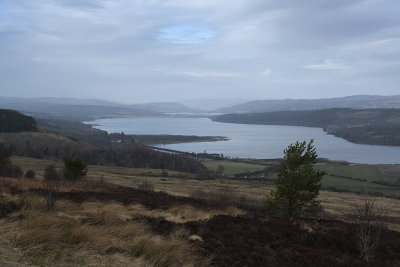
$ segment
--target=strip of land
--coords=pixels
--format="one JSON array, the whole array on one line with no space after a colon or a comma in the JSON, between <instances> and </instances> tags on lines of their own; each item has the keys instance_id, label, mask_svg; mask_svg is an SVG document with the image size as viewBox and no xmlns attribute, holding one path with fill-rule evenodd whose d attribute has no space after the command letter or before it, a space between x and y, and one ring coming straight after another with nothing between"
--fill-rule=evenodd
<instances>
[{"instance_id":1,"label":"strip of land","mask_svg":"<svg viewBox=\"0 0 400 267\"><path fill-rule=\"evenodd\" d=\"M301 126L314 127L321 127L326 132L354 143L400 146L400 109L353 109L335 108L333 109L297 111L287 111L260 113L238 114L229 114L213 116L212 120L220 122L246 124L275 125Z\"/></svg>"}]
</instances>

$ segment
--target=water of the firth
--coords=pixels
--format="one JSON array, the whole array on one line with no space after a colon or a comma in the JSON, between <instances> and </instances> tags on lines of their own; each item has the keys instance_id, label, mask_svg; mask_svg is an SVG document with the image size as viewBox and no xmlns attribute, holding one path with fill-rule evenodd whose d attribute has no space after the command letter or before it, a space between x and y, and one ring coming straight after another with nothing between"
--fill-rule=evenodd
<instances>
[{"instance_id":1,"label":"water of the firth","mask_svg":"<svg viewBox=\"0 0 400 267\"><path fill-rule=\"evenodd\" d=\"M282 157L284 149L290 144L298 140L307 140L314 139L319 157L328 158L334 160L344 160L356 163L381 164L387 164L400 163L400 147L356 144L347 141L324 133L322 129L318 128L290 126L260 125L250 125L214 122L207 118L117 118L115 119L102 119L89 123L97 125L94 127L110 132L123 132L127 134L160 134L183 135L214 136L224 136L229 138L230 141L184 143L180 144L162 145L158 145L160 147L183 151L192 152L222 153L227 156L233 157L250 158L277 158Z\"/></svg>"}]
</instances>

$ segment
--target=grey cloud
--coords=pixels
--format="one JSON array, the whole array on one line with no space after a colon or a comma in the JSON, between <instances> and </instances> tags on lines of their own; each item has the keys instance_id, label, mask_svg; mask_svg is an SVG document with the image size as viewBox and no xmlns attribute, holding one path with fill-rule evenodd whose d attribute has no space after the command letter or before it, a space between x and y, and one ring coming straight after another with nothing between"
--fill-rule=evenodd
<instances>
[{"instance_id":1,"label":"grey cloud","mask_svg":"<svg viewBox=\"0 0 400 267\"><path fill-rule=\"evenodd\" d=\"M114 100L154 101L212 97L278 98L338 96L359 93L364 87L365 93L390 94L399 89L400 71L397 65L400 60L400 47L397 39L400 35L400 8L396 0L315 0L305 1L289 0L285 1L257 0L252 1L204 0L200 1L170 0L127 1L121 0L34 0L1 0L0 8L0 95L33 96L37 95L90 97L107 98ZM193 22L206 26L214 33L208 36L197 33L187 35L188 42L172 42L158 38L161 30L173 26ZM196 37L207 36L200 42L189 42Z\"/></svg>"},{"instance_id":2,"label":"grey cloud","mask_svg":"<svg viewBox=\"0 0 400 267\"><path fill-rule=\"evenodd\" d=\"M104 1L96 0L84 0L86 1L78 0L57 0L60 4L68 7L79 8L102 8L104 7L103 2Z\"/></svg>"}]
</instances>

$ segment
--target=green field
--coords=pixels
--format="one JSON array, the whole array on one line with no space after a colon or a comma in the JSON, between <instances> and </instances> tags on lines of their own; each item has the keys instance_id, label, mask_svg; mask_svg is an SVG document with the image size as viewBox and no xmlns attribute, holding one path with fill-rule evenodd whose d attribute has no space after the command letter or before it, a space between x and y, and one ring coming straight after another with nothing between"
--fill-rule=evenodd
<instances>
[{"instance_id":1,"label":"green field","mask_svg":"<svg viewBox=\"0 0 400 267\"><path fill-rule=\"evenodd\" d=\"M227 160L217 160L215 161L207 161L202 163L208 168L212 170L217 170L219 165L223 166L225 170L224 171L224 175L227 176L234 176L235 174L251 172L258 171L263 169L267 167L265 165L257 164L246 163L229 161Z\"/></svg>"},{"instance_id":2,"label":"green field","mask_svg":"<svg viewBox=\"0 0 400 267\"><path fill-rule=\"evenodd\" d=\"M324 163L322 164L317 164L316 167L317 169L325 171L328 174L334 176L347 177L351 178L362 179L370 181L383 181L383 176L376 165L365 165L367 164L359 165L346 165L340 164Z\"/></svg>"},{"instance_id":3,"label":"green field","mask_svg":"<svg viewBox=\"0 0 400 267\"><path fill-rule=\"evenodd\" d=\"M393 197L400 197L400 187L396 186L377 184L372 181L385 182L389 182L395 185L400 179L400 169L399 165L346 165L335 163L318 163L316 167L327 172L322 181L323 188L331 190L362 192L381 193L385 196ZM88 175L115 179L126 178L133 176L138 177L161 177L163 170L151 169L129 168L106 166L96 166L90 165ZM226 160L219 160L215 161L207 161L202 163L212 170L217 170L219 165L224 166L224 175L227 177L232 177L236 174L253 172L261 170L272 165L272 161L267 162L255 160L248 162L237 162ZM13 157L12 162L18 166L22 167L25 172L29 167L42 176L45 166L55 163L57 167L62 167L62 162L56 162L48 160L42 160L29 158ZM175 171L165 170L169 177L194 178L194 175ZM277 173L271 173L266 177L269 179L276 179ZM383 166L387 172L390 172L390 176L382 174L380 170Z\"/></svg>"},{"instance_id":4,"label":"green field","mask_svg":"<svg viewBox=\"0 0 400 267\"><path fill-rule=\"evenodd\" d=\"M340 191L341 190L356 192L361 192L380 193L385 196L392 197L400 197L400 187L396 187L383 185L355 180L343 178L334 177L326 175L322 180L322 186L326 188L329 187L333 187Z\"/></svg>"},{"instance_id":5,"label":"green field","mask_svg":"<svg viewBox=\"0 0 400 267\"><path fill-rule=\"evenodd\" d=\"M391 173L390 176L383 174L380 170L384 165L375 165L359 164L349 165L331 162L333 163L319 163L314 166L318 169L324 171L328 174L321 180L323 188L357 192L369 192L377 194L381 193L386 196L391 196L400 197L400 187L398 187L400 179L400 168L396 165L385 165ZM233 176L236 174L259 171L274 163L273 161L251 160L253 161L236 162L224 160L222 161L209 161L204 163L209 169L217 170L218 166L220 165L224 166L225 170L224 172L226 176ZM278 173L269 173L267 177L269 179L276 179ZM375 183L373 182L388 183L384 185Z\"/></svg>"}]
</instances>

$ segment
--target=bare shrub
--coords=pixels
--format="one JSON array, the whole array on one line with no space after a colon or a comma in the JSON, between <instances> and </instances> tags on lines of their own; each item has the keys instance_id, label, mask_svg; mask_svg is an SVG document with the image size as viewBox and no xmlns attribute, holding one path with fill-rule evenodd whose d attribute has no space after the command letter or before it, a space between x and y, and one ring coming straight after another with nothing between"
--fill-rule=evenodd
<instances>
[{"instance_id":1,"label":"bare shrub","mask_svg":"<svg viewBox=\"0 0 400 267\"><path fill-rule=\"evenodd\" d=\"M20 167L16 166L12 166L10 170L10 176L14 178L22 178L23 174L22 169Z\"/></svg>"},{"instance_id":2,"label":"bare shrub","mask_svg":"<svg viewBox=\"0 0 400 267\"><path fill-rule=\"evenodd\" d=\"M56 196L59 190L61 177L60 173L57 170L54 165L50 165L46 167L44 175L43 186L46 192L47 206L48 210L55 212L55 206Z\"/></svg>"},{"instance_id":3,"label":"bare shrub","mask_svg":"<svg viewBox=\"0 0 400 267\"><path fill-rule=\"evenodd\" d=\"M376 199L372 197L368 197L370 198L366 198L355 207L356 220L358 224L357 232L358 246L360 251L360 255L364 260L368 261L373 258L375 249L376 249L380 241L382 236L387 229L388 225L388 210L382 206L377 204Z\"/></svg>"},{"instance_id":4,"label":"bare shrub","mask_svg":"<svg viewBox=\"0 0 400 267\"><path fill-rule=\"evenodd\" d=\"M154 191L154 187L153 184L147 181L143 181L142 183L138 185L138 188L142 190L148 191L152 192L150 191Z\"/></svg>"}]
</instances>

